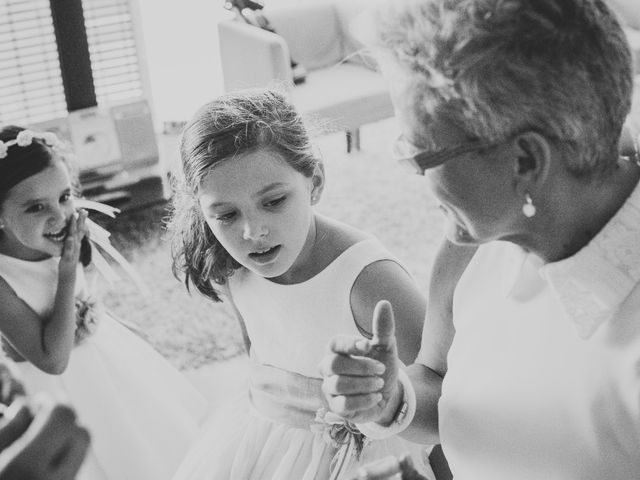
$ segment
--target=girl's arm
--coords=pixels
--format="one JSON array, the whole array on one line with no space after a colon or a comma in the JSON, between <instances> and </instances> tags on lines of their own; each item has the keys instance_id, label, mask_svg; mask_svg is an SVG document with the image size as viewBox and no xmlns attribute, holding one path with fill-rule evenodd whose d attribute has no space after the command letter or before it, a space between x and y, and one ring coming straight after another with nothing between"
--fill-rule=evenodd
<instances>
[{"instance_id":1,"label":"girl's arm","mask_svg":"<svg viewBox=\"0 0 640 480\"><path fill-rule=\"evenodd\" d=\"M366 332L372 332L372 321L374 308L380 300L386 300L390 302L393 308L396 325L396 335L399 357L405 365L413 363L418 353L420 346L420 340L426 308L426 299L408 273L398 264L391 260L382 260L373 263L364 268L354 283L350 297L351 309L358 327Z\"/></svg>"},{"instance_id":2,"label":"girl's arm","mask_svg":"<svg viewBox=\"0 0 640 480\"><path fill-rule=\"evenodd\" d=\"M51 374L59 374L65 371L74 343L76 326L75 309L75 285L81 239L84 235L84 222L87 213L83 211L70 224L59 265L58 285L52 312L48 318L42 319L22 300L16 296L14 290L0 277L0 331L15 350L26 359L45 372Z\"/></svg>"}]
</instances>

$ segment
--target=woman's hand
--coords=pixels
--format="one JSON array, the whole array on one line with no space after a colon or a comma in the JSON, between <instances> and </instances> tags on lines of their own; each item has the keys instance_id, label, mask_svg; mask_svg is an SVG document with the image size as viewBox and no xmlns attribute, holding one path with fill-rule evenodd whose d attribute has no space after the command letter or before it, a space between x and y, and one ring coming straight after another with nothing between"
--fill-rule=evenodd
<instances>
[{"instance_id":1,"label":"woman's hand","mask_svg":"<svg viewBox=\"0 0 640 480\"><path fill-rule=\"evenodd\" d=\"M81 209L70 219L67 234L65 238L59 266L59 274L60 278L75 278L75 273L79 259L81 243L82 238L88 233L85 221L88 215L86 210Z\"/></svg>"},{"instance_id":2,"label":"woman's hand","mask_svg":"<svg viewBox=\"0 0 640 480\"><path fill-rule=\"evenodd\" d=\"M385 426L392 422L402 399L402 390L398 380L398 370L400 362L397 352L393 312L390 302L382 301L376 305L373 318L373 337L371 341L358 337L339 336L334 338L329 345L329 351L320 364L320 371L324 378L322 388L331 410L352 422L377 422Z\"/></svg>"}]
</instances>

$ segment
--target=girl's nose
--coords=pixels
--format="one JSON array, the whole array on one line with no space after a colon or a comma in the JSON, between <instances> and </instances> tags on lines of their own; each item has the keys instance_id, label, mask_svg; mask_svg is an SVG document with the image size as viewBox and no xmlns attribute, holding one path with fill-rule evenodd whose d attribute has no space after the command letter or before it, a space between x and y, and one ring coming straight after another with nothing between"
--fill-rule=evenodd
<instances>
[{"instance_id":1,"label":"girl's nose","mask_svg":"<svg viewBox=\"0 0 640 480\"><path fill-rule=\"evenodd\" d=\"M55 225L59 225L62 223L66 223L69 217L69 213L67 209L61 206L57 206L52 209L50 221Z\"/></svg>"},{"instance_id":2,"label":"girl's nose","mask_svg":"<svg viewBox=\"0 0 640 480\"><path fill-rule=\"evenodd\" d=\"M250 221L246 221L244 225L243 234L243 238L247 240L255 240L266 237L269 233L267 226L260 222Z\"/></svg>"}]
</instances>

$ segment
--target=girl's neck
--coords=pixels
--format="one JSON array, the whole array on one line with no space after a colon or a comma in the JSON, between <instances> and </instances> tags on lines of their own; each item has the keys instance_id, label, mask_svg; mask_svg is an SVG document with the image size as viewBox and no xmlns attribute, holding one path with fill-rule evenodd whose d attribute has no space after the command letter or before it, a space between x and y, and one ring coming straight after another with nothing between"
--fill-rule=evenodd
<instances>
[{"instance_id":1,"label":"girl's neck","mask_svg":"<svg viewBox=\"0 0 640 480\"><path fill-rule=\"evenodd\" d=\"M317 268L317 252L318 230L322 228L318 223L317 217L313 215L305 243L294 264L287 272L277 277L270 278L269 280L275 283L282 284L294 284L304 282L318 273Z\"/></svg>"},{"instance_id":2,"label":"girl's neck","mask_svg":"<svg viewBox=\"0 0 640 480\"><path fill-rule=\"evenodd\" d=\"M302 261L296 263L291 269L281 276L268 279L276 283L285 285L305 282L321 272L341 254L352 245L370 237L370 236L359 230L326 217L319 215L315 215L312 221L313 226L310 230L308 240L299 257Z\"/></svg>"}]
</instances>

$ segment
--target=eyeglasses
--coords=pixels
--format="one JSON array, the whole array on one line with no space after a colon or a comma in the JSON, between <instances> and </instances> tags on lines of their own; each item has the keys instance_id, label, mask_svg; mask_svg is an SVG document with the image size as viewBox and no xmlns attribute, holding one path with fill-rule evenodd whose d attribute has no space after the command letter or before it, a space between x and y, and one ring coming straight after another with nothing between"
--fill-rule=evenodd
<instances>
[{"instance_id":1,"label":"eyeglasses","mask_svg":"<svg viewBox=\"0 0 640 480\"><path fill-rule=\"evenodd\" d=\"M400 135L394 143L392 150L392 154L395 160L415 173L420 175L424 175L426 170L440 165L453 158L467 153L497 146L500 143L478 140L462 143L452 147L447 147L437 151L431 151L419 148L406 139L405 135Z\"/></svg>"}]
</instances>

